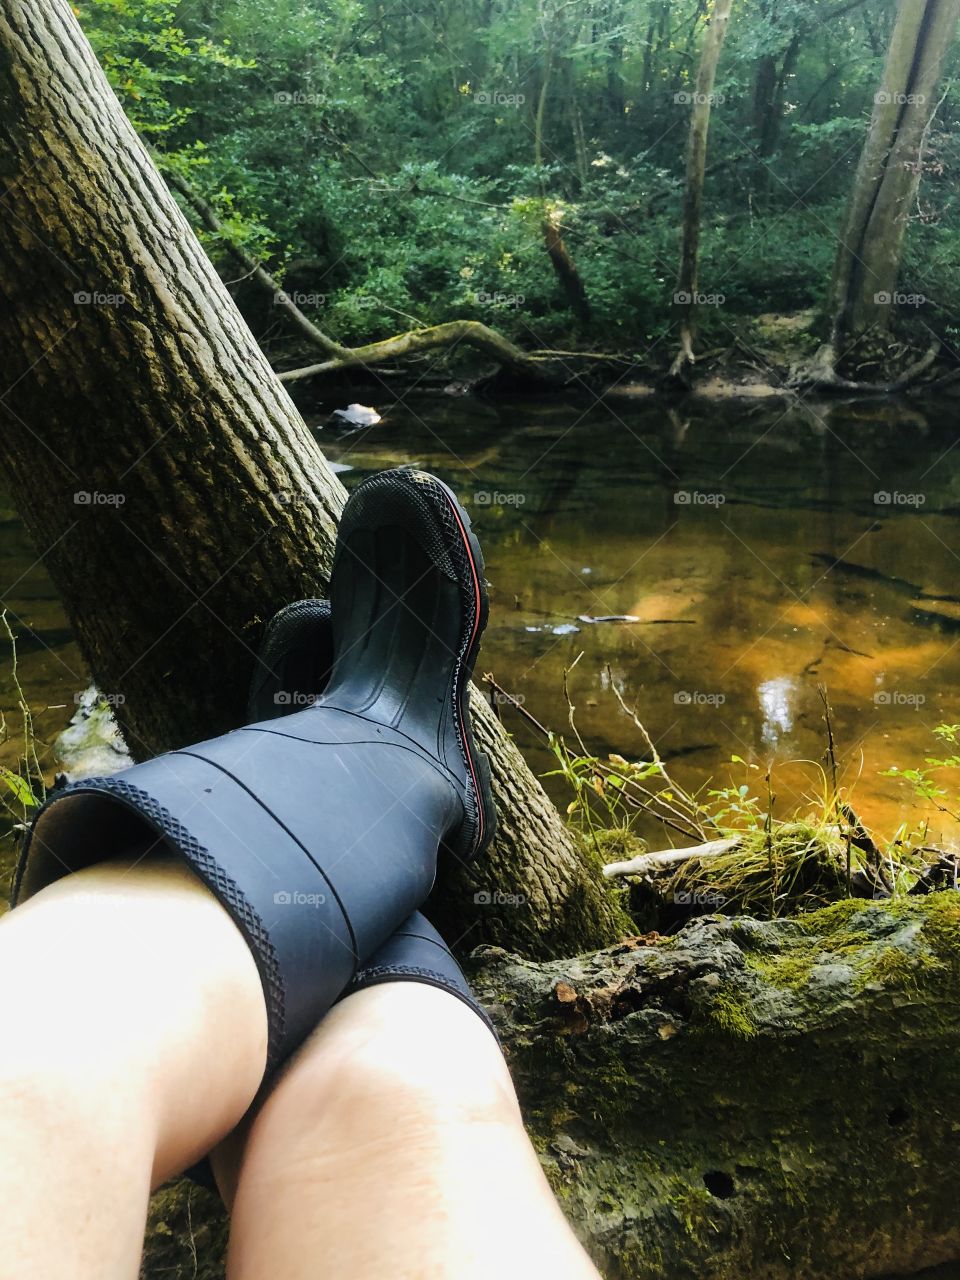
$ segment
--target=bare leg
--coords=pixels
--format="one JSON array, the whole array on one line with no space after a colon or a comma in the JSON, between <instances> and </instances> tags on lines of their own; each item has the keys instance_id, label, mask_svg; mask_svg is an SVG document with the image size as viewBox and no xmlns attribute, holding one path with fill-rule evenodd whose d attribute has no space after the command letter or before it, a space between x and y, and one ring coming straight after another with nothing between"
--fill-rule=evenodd
<instances>
[{"instance_id":1,"label":"bare leg","mask_svg":"<svg viewBox=\"0 0 960 1280\"><path fill-rule=\"evenodd\" d=\"M222 1181L234 1199L228 1267L229 1280L314 1280L320 1275L365 1280L514 1280L545 1274L563 1280L598 1280L598 1275L561 1214L524 1131L512 1083L492 1036L477 1016L452 995L419 983L392 983L357 992L337 1006L294 1059L251 1126L234 1195L228 1173Z\"/></svg>"},{"instance_id":2,"label":"bare leg","mask_svg":"<svg viewBox=\"0 0 960 1280\"><path fill-rule=\"evenodd\" d=\"M130 1280L137 1275L150 1188L187 1166L237 1123L258 1089L265 1061L267 1026L261 985L254 961L238 929L213 897L180 863L156 862L134 868L116 863L90 868L50 886L0 921L0 1212L0 1278L6 1280Z\"/></svg>"}]
</instances>

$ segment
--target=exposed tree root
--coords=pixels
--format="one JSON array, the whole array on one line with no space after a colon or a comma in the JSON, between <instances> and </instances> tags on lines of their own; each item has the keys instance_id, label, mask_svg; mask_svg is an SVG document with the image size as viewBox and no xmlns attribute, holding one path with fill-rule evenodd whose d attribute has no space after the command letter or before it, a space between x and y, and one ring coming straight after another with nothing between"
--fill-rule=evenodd
<instances>
[{"instance_id":1,"label":"exposed tree root","mask_svg":"<svg viewBox=\"0 0 960 1280\"><path fill-rule=\"evenodd\" d=\"M939 338L934 338L923 355L915 361L897 378L887 382L868 382L842 377L837 371L837 353L833 342L824 343L810 361L791 370L787 385L793 390L820 390L826 392L887 395L904 391L914 386L934 364L940 352L941 344Z\"/></svg>"}]
</instances>

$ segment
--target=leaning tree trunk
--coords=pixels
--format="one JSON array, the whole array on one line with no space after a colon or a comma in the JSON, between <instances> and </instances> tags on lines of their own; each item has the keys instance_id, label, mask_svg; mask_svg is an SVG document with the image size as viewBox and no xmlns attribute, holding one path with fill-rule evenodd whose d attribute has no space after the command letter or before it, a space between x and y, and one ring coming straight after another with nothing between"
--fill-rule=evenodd
<instances>
[{"instance_id":1,"label":"leaning tree trunk","mask_svg":"<svg viewBox=\"0 0 960 1280\"><path fill-rule=\"evenodd\" d=\"M286 600L324 591L344 492L259 349L107 84L66 0L11 0L0 13L0 164L5 190L0 230L0 355L6 387L0 455L36 549L61 593L80 647L102 692L124 696L116 711L130 750L139 758L225 731L240 723L261 622ZM502 825L496 846L480 872L449 879L441 906L459 935L503 941L538 955L610 942L625 923L595 869L576 850L561 820L482 700L475 697L479 739L491 754ZM495 907L473 902L479 889L517 896L521 904Z\"/></svg>"},{"instance_id":2,"label":"leaning tree trunk","mask_svg":"<svg viewBox=\"0 0 960 1280\"><path fill-rule=\"evenodd\" d=\"M502 1038L535 1145L564 1210L607 1280L846 1280L904 1274L960 1257L957 1175L960 1116L960 899L955 892L881 905L847 901L795 921L700 920L672 939L643 939L575 960L531 964L499 951L479 952L471 977ZM186 1187L167 1190L155 1201L143 1277L154 1280L183 1268L202 1279L219 1275L223 1212L210 1203L188 1215Z\"/></svg>"},{"instance_id":3,"label":"leaning tree trunk","mask_svg":"<svg viewBox=\"0 0 960 1280\"><path fill-rule=\"evenodd\" d=\"M711 11L698 68L688 137L686 177L683 211L681 257L674 302L676 311L680 318L680 349L671 368L671 376L678 377L694 359L693 345L696 329L696 304L698 289L699 241L709 125L717 67L729 20L733 0L716 0Z\"/></svg>"},{"instance_id":4,"label":"leaning tree trunk","mask_svg":"<svg viewBox=\"0 0 960 1280\"><path fill-rule=\"evenodd\" d=\"M904 236L921 177L923 140L936 107L935 96L944 59L954 39L960 11L960 0L900 0L886 59L881 87L875 97L869 132L860 159L836 261L830 296L832 330L828 362L836 362L843 347L871 330L881 334L891 327Z\"/></svg>"}]
</instances>

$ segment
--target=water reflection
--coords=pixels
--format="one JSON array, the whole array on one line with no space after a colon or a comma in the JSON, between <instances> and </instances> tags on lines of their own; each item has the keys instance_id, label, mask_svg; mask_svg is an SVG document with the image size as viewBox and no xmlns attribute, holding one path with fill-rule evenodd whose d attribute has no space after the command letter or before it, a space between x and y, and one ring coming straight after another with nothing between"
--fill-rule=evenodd
<instances>
[{"instance_id":1,"label":"water reflection","mask_svg":"<svg viewBox=\"0 0 960 1280\"><path fill-rule=\"evenodd\" d=\"M764 681L758 688L758 697L762 715L761 736L762 741L771 747L776 747L782 736L789 734L793 728L794 718L793 702L797 689L797 681L791 677L783 676Z\"/></svg>"}]
</instances>

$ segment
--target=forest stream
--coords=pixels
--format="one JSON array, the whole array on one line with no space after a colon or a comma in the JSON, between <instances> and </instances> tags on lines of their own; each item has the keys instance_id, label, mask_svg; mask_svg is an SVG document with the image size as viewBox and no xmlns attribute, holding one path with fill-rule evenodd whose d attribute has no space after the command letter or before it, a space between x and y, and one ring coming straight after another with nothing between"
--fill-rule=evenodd
<instances>
[{"instance_id":1,"label":"forest stream","mask_svg":"<svg viewBox=\"0 0 960 1280\"><path fill-rule=\"evenodd\" d=\"M775 792L784 806L816 787L815 768L790 762L824 760L825 734L819 684L828 690L837 745L856 808L867 825L886 837L916 816L905 783L881 775L892 767L911 768L936 749L933 726L960 719L960 456L952 412L884 404L792 409L698 404L685 414L647 402L636 407L524 401L512 403L410 396L393 407L378 404L384 420L369 429L345 430L323 410L307 416L321 446L349 489L371 471L408 462L436 471L464 498L484 541L493 610L477 673L490 672L542 725L570 736L562 673L582 654L568 680L577 728L591 752L644 756L641 734L614 699L612 679L682 783L763 786L763 767L775 759ZM58 599L13 510L5 505L0 534L4 596L18 641L20 679L47 744L65 727L87 678ZM540 775L554 764L549 749L516 710L506 705L503 719ZM3 707L13 728L9 656L3 663ZM12 732L3 759L15 765L19 744ZM557 800L569 799L556 777L546 784Z\"/></svg>"}]
</instances>

